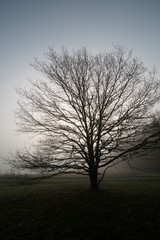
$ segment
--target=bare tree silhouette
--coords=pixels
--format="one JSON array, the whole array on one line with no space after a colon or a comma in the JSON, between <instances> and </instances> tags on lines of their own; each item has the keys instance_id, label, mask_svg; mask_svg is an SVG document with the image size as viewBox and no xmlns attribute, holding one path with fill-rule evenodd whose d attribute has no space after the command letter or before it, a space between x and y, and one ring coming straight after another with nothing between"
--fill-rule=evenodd
<instances>
[{"instance_id":1,"label":"bare tree silhouette","mask_svg":"<svg viewBox=\"0 0 160 240\"><path fill-rule=\"evenodd\" d=\"M133 57L132 51L128 51L124 48L116 45L111 53L104 52L99 54L92 54L86 48L82 48L76 51L69 52L64 48L59 54L52 48L49 49L45 61L40 61L36 59L32 66L44 75L44 80L31 82L31 90L20 89L16 90L22 99L18 104L19 108L17 112L18 122L17 120L18 131L25 133L31 133L39 136L36 146L29 150L18 151L15 153L11 163L15 167L26 169L33 169L42 171L47 176L52 176L64 173L72 173L88 175L90 179L91 189L96 190L102 180L107 169L117 164L122 161L129 163L133 155L143 153L152 148L160 141L160 127L153 111L154 106L160 98L160 82L155 79L155 71L148 71L144 66L140 59ZM98 178L99 169L103 170Z\"/></svg>"}]
</instances>

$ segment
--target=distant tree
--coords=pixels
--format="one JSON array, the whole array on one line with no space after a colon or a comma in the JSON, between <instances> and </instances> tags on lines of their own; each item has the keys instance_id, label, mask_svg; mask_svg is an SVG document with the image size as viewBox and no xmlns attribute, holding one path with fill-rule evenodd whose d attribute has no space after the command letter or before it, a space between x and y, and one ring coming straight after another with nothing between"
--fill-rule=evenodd
<instances>
[{"instance_id":1,"label":"distant tree","mask_svg":"<svg viewBox=\"0 0 160 240\"><path fill-rule=\"evenodd\" d=\"M30 150L17 151L12 161L12 165L21 169L28 169L39 170L49 177L59 174L68 173L84 174L89 176L91 189L97 190L99 185L102 180L107 169L123 161L130 163L133 155L142 154L147 150L153 148L160 140L160 129L153 110L155 105L160 100L160 82L155 79L155 71L148 71L143 65L142 61L137 58L133 57L132 52L127 50L120 46L114 46L113 51L109 53L105 52L97 54L90 53L86 48L82 48L76 51L68 52L65 48L58 54L53 48L49 48L45 61L40 61L36 59L32 66L44 75L44 80L31 82L31 90L20 89L16 90L23 100L18 102L19 107L17 112L18 122L17 120L18 131L25 133L35 134L37 142Z\"/></svg>"}]
</instances>

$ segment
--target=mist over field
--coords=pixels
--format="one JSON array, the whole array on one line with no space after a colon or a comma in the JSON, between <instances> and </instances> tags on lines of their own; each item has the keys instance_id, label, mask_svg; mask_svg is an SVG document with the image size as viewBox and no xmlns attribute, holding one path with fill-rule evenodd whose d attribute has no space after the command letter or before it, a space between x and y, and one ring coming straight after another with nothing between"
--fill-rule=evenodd
<instances>
[{"instance_id":1,"label":"mist over field","mask_svg":"<svg viewBox=\"0 0 160 240\"><path fill-rule=\"evenodd\" d=\"M27 143L32 141L32 139L26 140L26 136L17 136L14 112L17 108L17 103L18 97L14 87L28 87L28 79L34 80L43 78L39 74L32 69L29 65L36 56L39 59L43 58L43 53L47 50L48 46L52 46L59 51L64 46L68 49L77 49L82 46L86 46L90 50L95 53L102 51L107 51L112 48L112 44L117 43L121 44L128 49L132 49L135 56L140 57L143 61L145 66L149 68L155 67L157 71L157 78L160 77L160 69L159 65L160 59L160 50L159 46L160 38L160 16L159 11L160 5L159 1L117 1L104 0L98 1L75 1L71 0L67 1L51 1L47 0L45 1L24 1L17 0L13 1L2 1L1 6L0 22L1 32L1 43L0 47L1 51L0 61L1 65L0 82L0 107L1 111L0 126L0 156L7 156L10 151L23 148ZM160 152L148 154L147 161L136 160L135 167L141 168L148 173L148 167L152 173L160 169ZM108 174L132 174L131 169L124 164L118 166L108 170ZM10 166L3 163L0 159L0 173L10 173ZM157 108L159 111L159 104Z\"/></svg>"}]
</instances>

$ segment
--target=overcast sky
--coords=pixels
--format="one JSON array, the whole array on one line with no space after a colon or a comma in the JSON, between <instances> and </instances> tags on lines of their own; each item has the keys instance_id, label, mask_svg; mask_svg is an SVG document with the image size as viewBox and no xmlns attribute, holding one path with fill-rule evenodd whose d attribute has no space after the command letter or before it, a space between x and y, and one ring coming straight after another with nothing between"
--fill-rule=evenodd
<instances>
[{"instance_id":1,"label":"overcast sky","mask_svg":"<svg viewBox=\"0 0 160 240\"><path fill-rule=\"evenodd\" d=\"M24 140L22 136L17 136L14 120L14 111L16 108L17 96L14 88L19 86L24 87L27 83L27 78L35 79L39 77L37 73L28 65L36 57L43 60L43 53L47 50L49 46L53 46L58 50L64 46L69 49L75 48L76 49L82 46L88 47L93 52L97 52L105 50L111 50L113 43L119 43L132 50L136 56L141 58L146 66L150 68L155 66L158 71L158 76L160 76L160 0L63 0L1 0L0 3L0 111L0 154L4 154L24 144ZM0 163L0 171L7 168Z\"/></svg>"}]
</instances>

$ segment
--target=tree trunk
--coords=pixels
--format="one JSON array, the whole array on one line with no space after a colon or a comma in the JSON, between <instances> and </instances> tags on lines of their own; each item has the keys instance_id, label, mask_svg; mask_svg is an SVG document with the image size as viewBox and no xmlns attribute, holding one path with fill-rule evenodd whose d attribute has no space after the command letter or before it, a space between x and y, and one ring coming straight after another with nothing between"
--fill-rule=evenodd
<instances>
[{"instance_id":1,"label":"tree trunk","mask_svg":"<svg viewBox=\"0 0 160 240\"><path fill-rule=\"evenodd\" d=\"M98 191L98 185L97 172L97 168L96 167L92 167L91 169L90 167L89 179L90 177L90 190L94 191Z\"/></svg>"}]
</instances>

